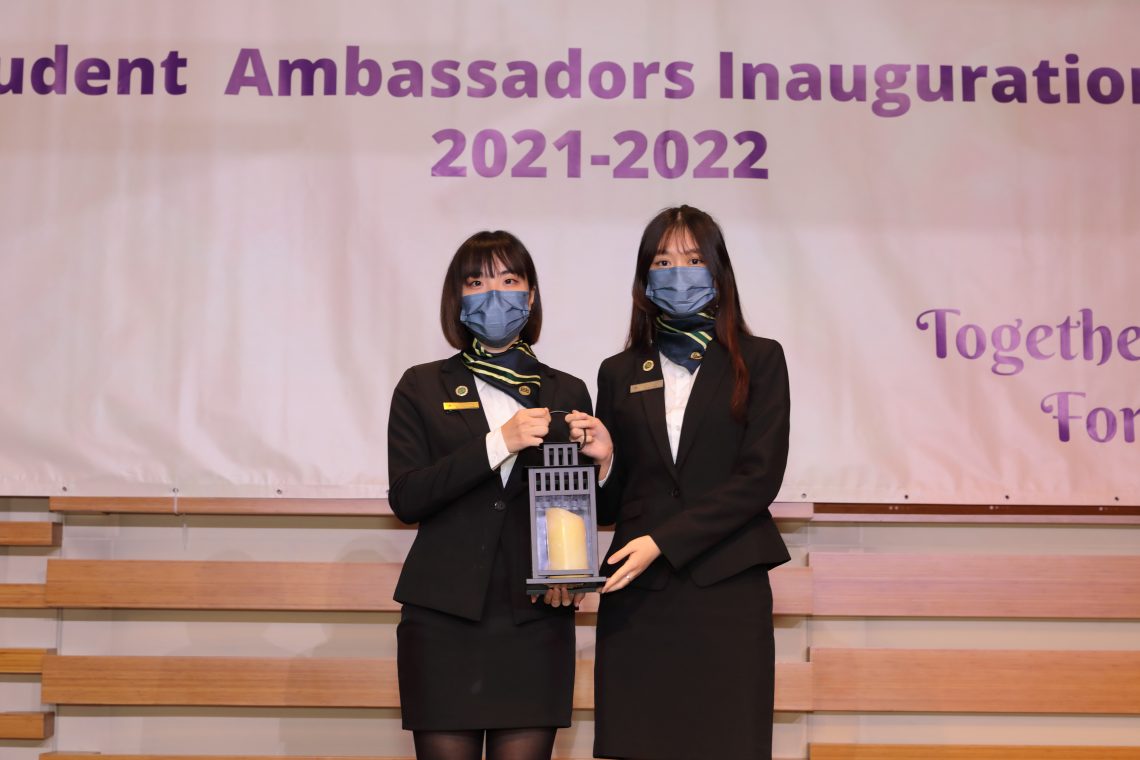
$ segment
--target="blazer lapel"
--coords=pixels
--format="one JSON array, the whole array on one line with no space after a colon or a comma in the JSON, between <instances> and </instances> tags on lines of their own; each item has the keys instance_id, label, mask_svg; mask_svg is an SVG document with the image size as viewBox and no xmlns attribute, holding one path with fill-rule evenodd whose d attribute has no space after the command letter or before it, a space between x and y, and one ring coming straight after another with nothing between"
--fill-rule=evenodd
<instances>
[{"instance_id":1,"label":"blazer lapel","mask_svg":"<svg viewBox=\"0 0 1140 760\"><path fill-rule=\"evenodd\" d=\"M456 354L441 365L442 394L445 401L456 402L477 402L481 406L477 409L457 410L444 412L448 414L457 415L466 425L473 437L485 436L490 432L486 417L473 375L464 365L460 356Z\"/></svg>"},{"instance_id":2,"label":"blazer lapel","mask_svg":"<svg viewBox=\"0 0 1140 760\"><path fill-rule=\"evenodd\" d=\"M665 416L664 385L660 359L656 351L649 346L633 355L636 365L630 375L634 387L643 383L660 383L660 387L631 393L640 399L647 424L660 456L674 480L678 480L677 470L674 464L670 447Z\"/></svg>"},{"instance_id":3,"label":"blazer lapel","mask_svg":"<svg viewBox=\"0 0 1140 760\"><path fill-rule=\"evenodd\" d=\"M707 348L685 409L678 450L676 466L678 470L682 468L686 457L693 445L701 425L708 416L706 411L719 394L730 393L727 389L721 389L722 381L730 364L728 352L716 341L712 341Z\"/></svg>"}]
</instances>

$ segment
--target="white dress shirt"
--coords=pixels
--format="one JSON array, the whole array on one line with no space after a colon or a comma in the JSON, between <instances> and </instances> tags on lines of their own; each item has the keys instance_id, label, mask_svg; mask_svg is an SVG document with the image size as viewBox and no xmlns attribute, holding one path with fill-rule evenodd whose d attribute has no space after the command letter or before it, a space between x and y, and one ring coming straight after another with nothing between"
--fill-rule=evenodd
<instances>
[{"instance_id":1,"label":"white dress shirt","mask_svg":"<svg viewBox=\"0 0 1140 760\"><path fill-rule=\"evenodd\" d=\"M670 360L663 354L659 354L664 384L665 415L668 438L674 463L676 462L678 448L685 411L692 388L700 368L691 373L685 367Z\"/></svg>"},{"instance_id":2,"label":"white dress shirt","mask_svg":"<svg viewBox=\"0 0 1140 760\"><path fill-rule=\"evenodd\" d=\"M485 438L489 465L491 469L499 469L502 484L506 485L518 455L510 453L505 443L501 428L508 421L523 407L518 401L503 391L496 388L475 375L476 387L490 431Z\"/></svg>"}]
</instances>

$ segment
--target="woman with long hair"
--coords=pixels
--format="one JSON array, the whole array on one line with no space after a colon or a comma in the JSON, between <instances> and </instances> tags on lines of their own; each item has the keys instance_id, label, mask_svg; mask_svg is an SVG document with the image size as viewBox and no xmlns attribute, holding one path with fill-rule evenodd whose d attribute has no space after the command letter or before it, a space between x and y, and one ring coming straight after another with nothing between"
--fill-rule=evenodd
<instances>
[{"instance_id":1,"label":"woman with long hair","mask_svg":"<svg viewBox=\"0 0 1140 760\"><path fill-rule=\"evenodd\" d=\"M708 214L687 205L663 210L645 227L637 257L629 335L625 350L602 363L598 381L598 415L612 438L614 463L600 496L600 522L616 524L597 621L595 757L640 760L754 760L771 757L774 668L772 601L768 570L790 559L768 509L781 485L789 449L789 384L782 347L774 340L753 336L745 323L730 259L720 227Z\"/></svg>"}]
</instances>

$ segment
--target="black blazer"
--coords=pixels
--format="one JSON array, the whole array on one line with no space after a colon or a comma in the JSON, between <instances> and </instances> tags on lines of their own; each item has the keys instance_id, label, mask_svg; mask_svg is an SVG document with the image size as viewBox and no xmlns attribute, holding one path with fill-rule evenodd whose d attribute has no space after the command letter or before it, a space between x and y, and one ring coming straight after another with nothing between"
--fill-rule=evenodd
<instances>
[{"instance_id":1,"label":"black blazer","mask_svg":"<svg viewBox=\"0 0 1140 760\"><path fill-rule=\"evenodd\" d=\"M632 585L659 590L667 584L671 571L686 568L696 585L708 586L758 564L771 568L791 559L768 510L781 485L788 454L790 401L787 370L782 348L775 340L741 335L740 349L751 376L745 424L732 420L730 406L734 378L729 354L718 341L709 344L685 410L676 464L672 460L667 433L660 361L655 348L629 349L604 361L599 371L598 414L614 438L615 460L610 478L600 490L599 519L602 524L616 523L611 553L636 537L649 534L663 553ZM642 390L647 383L659 386Z\"/></svg>"},{"instance_id":2,"label":"black blazer","mask_svg":"<svg viewBox=\"0 0 1140 760\"><path fill-rule=\"evenodd\" d=\"M505 487L498 471L489 468L485 440L489 428L483 408L445 411L443 403L480 401L474 378L458 356L414 367L406 371L394 391L388 428L389 502L396 517L407 523L419 523L417 536L405 561L394 595L396 601L418 605L474 620L481 618L496 551L502 546L509 569L515 623L521 623L550 614L566 614L570 608L552 608L544 604L530 604L524 584L531 571L527 465L541 465L541 453L536 447L521 451ZM592 407L587 389L581 380L543 365L538 405L557 410L590 412ZM562 414L554 414L549 439L566 441L568 433Z\"/></svg>"}]
</instances>

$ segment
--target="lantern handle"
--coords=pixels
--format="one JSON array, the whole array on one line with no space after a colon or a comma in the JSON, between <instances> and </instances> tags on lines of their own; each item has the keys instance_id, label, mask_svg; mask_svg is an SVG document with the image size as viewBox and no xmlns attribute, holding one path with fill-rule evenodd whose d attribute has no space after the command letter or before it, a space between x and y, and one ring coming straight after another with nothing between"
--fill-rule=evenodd
<instances>
[{"instance_id":1,"label":"lantern handle","mask_svg":"<svg viewBox=\"0 0 1140 760\"><path fill-rule=\"evenodd\" d=\"M548 411L552 415L558 414L567 415L572 412L565 410L552 409ZM568 439L565 443L573 443L581 448L582 444L578 442ZM552 440L550 443L554 443Z\"/></svg>"}]
</instances>

